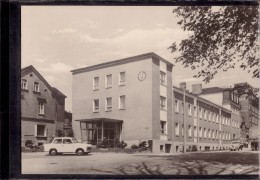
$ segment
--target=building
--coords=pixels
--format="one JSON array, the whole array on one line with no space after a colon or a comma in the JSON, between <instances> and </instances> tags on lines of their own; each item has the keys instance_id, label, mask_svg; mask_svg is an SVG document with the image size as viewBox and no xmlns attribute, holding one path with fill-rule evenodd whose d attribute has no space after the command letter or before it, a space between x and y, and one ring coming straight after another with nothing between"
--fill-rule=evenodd
<instances>
[{"instance_id":1,"label":"building","mask_svg":"<svg viewBox=\"0 0 260 180\"><path fill-rule=\"evenodd\" d=\"M222 88L218 87L202 88L202 84L196 84L192 86L193 90L198 96L208 100L214 103L215 104L225 108L231 111L230 123L228 120L228 126L232 129L228 130L232 133L231 135L231 139L235 140L236 139L240 139L241 141L245 141L245 139L241 139L241 131L240 127L242 123L242 119L240 113L240 108L239 97L237 93L234 89L235 88Z\"/></svg>"},{"instance_id":2,"label":"building","mask_svg":"<svg viewBox=\"0 0 260 180\"><path fill-rule=\"evenodd\" d=\"M65 136L69 136L71 134L72 130L72 113L70 112L65 111L64 120L64 134Z\"/></svg>"},{"instance_id":3,"label":"building","mask_svg":"<svg viewBox=\"0 0 260 180\"><path fill-rule=\"evenodd\" d=\"M65 100L66 96L57 89L53 87L51 87L48 83L41 75L33 66L29 66L21 69L21 115L22 137L22 147L28 141L32 141L35 145L40 145L49 141L51 136L55 135L55 130L63 130L65 106Z\"/></svg>"},{"instance_id":4,"label":"building","mask_svg":"<svg viewBox=\"0 0 260 180\"><path fill-rule=\"evenodd\" d=\"M186 150L191 149L195 146L197 150L201 151L206 150L213 150L228 149L234 137L233 134L239 132L239 127L237 123L236 126L232 126L231 121L231 111L206 99L202 98L197 95L196 89L193 89L193 92L185 91L185 104L183 99L184 95L184 90L181 85L181 88L173 87L173 110L174 108L173 117L174 128L173 133L173 147L175 147L174 152L179 152L183 151L184 140L185 138L185 142Z\"/></svg>"},{"instance_id":5,"label":"building","mask_svg":"<svg viewBox=\"0 0 260 180\"><path fill-rule=\"evenodd\" d=\"M259 125L260 125L259 120L259 98L250 93L248 94L244 91L249 91L247 90L243 91L240 91L243 93L239 93L239 99L241 107L240 112L242 119L243 126L242 133L243 131L243 136L245 139L252 138L251 136L253 135L255 130L258 129ZM252 86L247 83L238 83L240 84L236 84L233 86L237 89L241 88L240 87L244 89L246 88L250 89L254 89Z\"/></svg>"},{"instance_id":6,"label":"building","mask_svg":"<svg viewBox=\"0 0 260 180\"><path fill-rule=\"evenodd\" d=\"M112 143L117 139L126 141L128 145L137 144L142 141L148 141L149 146L153 152L163 152L170 153L179 152L183 149L184 143L186 147L194 145L198 146L199 150L206 150L228 148L233 132L231 125L231 111L213 103L194 94L186 93L187 100L184 104L185 125L182 129L183 115L175 111L180 111L180 105L175 105L183 100L183 90L172 87L172 64L166 60L154 53L145 54L74 70L72 72L73 77L72 94L73 127L76 138L95 145L105 139ZM202 108L206 110L210 113L210 120L200 119L200 116L207 117L202 112ZM188 136L183 139L182 135L185 130ZM194 113L195 106L197 108Z\"/></svg>"}]
</instances>

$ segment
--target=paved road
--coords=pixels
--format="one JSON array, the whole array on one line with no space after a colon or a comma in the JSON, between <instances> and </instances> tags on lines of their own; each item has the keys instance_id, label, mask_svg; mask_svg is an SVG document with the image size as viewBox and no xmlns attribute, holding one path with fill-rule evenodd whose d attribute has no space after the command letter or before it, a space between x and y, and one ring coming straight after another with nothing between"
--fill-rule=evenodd
<instances>
[{"instance_id":1,"label":"paved road","mask_svg":"<svg viewBox=\"0 0 260 180\"><path fill-rule=\"evenodd\" d=\"M22 153L22 174L78 174L123 175L203 175L216 175L239 174L259 174L259 152L215 152L193 153L170 155L137 154L109 153L93 153L89 155L81 156L70 154L64 155L50 156L46 153L39 152L35 153Z\"/></svg>"}]
</instances>

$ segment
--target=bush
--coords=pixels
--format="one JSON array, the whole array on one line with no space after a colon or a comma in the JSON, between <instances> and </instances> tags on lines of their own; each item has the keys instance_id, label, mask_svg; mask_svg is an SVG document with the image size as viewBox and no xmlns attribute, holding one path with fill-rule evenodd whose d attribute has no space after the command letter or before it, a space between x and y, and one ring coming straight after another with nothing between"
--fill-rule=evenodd
<instances>
[{"instance_id":1,"label":"bush","mask_svg":"<svg viewBox=\"0 0 260 180\"><path fill-rule=\"evenodd\" d=\"M146 151L149 149L147 145L147 142L146 141L142 141L141 144L140 142L138 146L134 144L131 146L131 149L139 151L139 152Z\"/></svg>"},{"instance_id":2,"label":"bush","mask_svg":"<svg viewBox=\"0 0 260 180\"><path fill-rule=\"evenodd\" d=\"M137 149L140 148L136 145L134 143L131 147L131 149Z\"/></svg>"}]
</instances>

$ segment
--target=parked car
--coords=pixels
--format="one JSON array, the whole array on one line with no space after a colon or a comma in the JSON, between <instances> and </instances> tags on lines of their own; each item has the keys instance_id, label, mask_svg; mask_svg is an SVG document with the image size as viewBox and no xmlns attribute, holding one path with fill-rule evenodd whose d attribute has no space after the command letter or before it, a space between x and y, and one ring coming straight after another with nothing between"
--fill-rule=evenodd
<instances>
[{"instance_id":1,"label":"parked car","mask_svg":"<svg viewBox=\"0 0 260 180\"><path fill-rule=\"evenodd\" d=\"M54 138L52 142L49 144L44 144L44 150L45 152L49 152L50 155L55 155L58 153L75 153L80 156L91 152L91 145L89 144L79 143L75 138L67 137L56 137L58 138Z\"/></svg>"},{"instance_id":2,"label":"parked car","mask_svg":"<svg viewBox=\"0 0 260 180\"><path fill-rule=\"evenodd\" d=\"M241 141L233 141L230 147L230 151L234 151L238 150L238 151L243 149L243 147L244 145L239 142Z\"/></svg>"}]
</instances>

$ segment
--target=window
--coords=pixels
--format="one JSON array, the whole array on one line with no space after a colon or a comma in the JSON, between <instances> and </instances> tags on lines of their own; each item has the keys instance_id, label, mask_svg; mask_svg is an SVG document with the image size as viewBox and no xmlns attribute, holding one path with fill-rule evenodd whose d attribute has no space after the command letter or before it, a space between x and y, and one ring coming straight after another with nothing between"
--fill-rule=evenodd
<instances>
[{"instance_id":1,"label":"window","mask_svg":"<svg viewBox=\"0 0 260 180\"><path fill-rule=\"evenodd\" d=\"M166 97L160 96L160 109L162 110L166 110Z\"/></svg>"},{"instance_id":2,"label":"window","mask_svg":"<svg viewBox=\"0 0 260 180\"><path fill-rule=\"evenodd\" d=\"M207 110L204 110L204 120L208 119L207 118Z\"/></svg>"},{"instance_id":3,"label":"window","mask_svg":"<svg viewBox=\"0 0 260 180\"><path fill-rule=\"evenodd\" d=\"M126 97L127 96L123 95L119 97L119 109L125 109L125 101Z\"/></svg>"},{"instance_id":4,"label":"window","mask_svg":"<svg viewBox=\"0 0 260 180\"><path fill-rule=\"evenodd\" d=\"M166 134L166 122L164 121L160 121L161 129L161 134Z\"/></svg>"},{"instance_id":5,"label":"window","mask_svg":"<svg viewBox=\"0 0 260 180\"><path fill-rule=\"evenodd\" d=\"M62 139L56 139L52 142L55 144L62 144Z\"/></svg>"},{"instance_id":6,"label":"window","mask_svg":"<svg viewBox=\"0 0 260 180\"><path fill-rule=\"evenodd\" d=\"M98 90L99 88L99 77L94 77L93 82L93 90Z\"/></svg>"},{"instance_id":7,"label":"window","mask_svg":"<svg viewBox=\"0 0 260 180\"><path fill-rule=\"evenodd\" d=\"M99 99L95 99L93 102L93 112L98 112L99 110Z\"/></svg>"},{"instance_id":8,"label":"window","mask_svg":"<svg viewBox=\"0 0 260 180\"><path fill-rule=\"evenodd\" d=\"M106 88L108 88L112 87L112 74L108 75L106 75Z\"/></svg>"},{"instance_id":9,"label":"window","mask_svg":"<svg viewBox=\"0 0 260 180\"><path fill-rule=\"evenodd\" d=\"M40 82L34 82L34 92L40 92L39 83Z\"/></svg>"},{"instance_id":10,"label":"window","mask_svg":"<svg viewBox=\"0 0 260 180\"><path fill-rule=\"evenodd\" d=\"M46 125L36 125L36 129L35 127L36 130L35 135L37 136L46 137L47 135L46 134L47 130Z\"/></svg>"},{"instance_id":11,"label":"window","mask_svg":"<svg viewBox=\"0 0 260 180\"><path fill-rule=\"evenodd\" d=\"M124 72L120 72L119 79L119 85L121 86L125 85L126 79L126 73Z\"/></svg>"},{"instance_id":12,"label":"window","mask_svg":"<svg viewBox=\"0 0 260 180\"><path fill-rule=\"evenodd\" d=\"M212 130L212 139L215 139L215 132L216 131Z\"/></svg>"},{"instance_id":13,"label":"window","mask_svg":"<svg viewBox=\"0 0 260 180\"><path fill-rule=\"evenodd\" d=\"M204 138L207 138L207 131L205 127L204 130Z\"/></svg>"},{"instance_id":14,"label":"window","mask_svg":"<svg viewBox=\"0 0 260 180\"><path fill-rule=\"evenodd\" d=\"M175 125L175 135L178 136L179 136L179 124L177 122Z\"/></svg>"},{"instance_id":15,"label":"window","mask_svg":"<svg viewBox=\"0 0 260 180\"><path fill-rule=\"evenodd\" d=\"M63 144L72 144L72 143L71 139L63 139Z\"/></svg>"},{"instance_id":16,"label":"window","mask_svg":"<svg viewBox=\"0 0 260 180\"><path fill-rule=\"evenodd\" d=\"M211 139L211 131L212 130L208 129L208 138Z\"/></svg>"},{"instance_id":17,"label":"window","mask_svg":"<svg viewBox=\"0 0 260 180\"><path fill-rule=\"evenodd\" d=\"M183 115L184 111L184 103L182 101L181 106L181 112Z\"/></svg>"},{"instance_id":18,"label":"window","mask_svg":"<svg viewBox=\"0 0 260 180\"><path fill-rule=\"evenodd\" d=\"M212 116L212 114L209 110L208 114L209 116L208 115L208 120L211 121L212 119L211 120Z\"/></svg>"},{"instance_id":19,"label":"window","mask_svg":"<svg viewBox=\"0 0 260 180\"><path fill-rule=\"evenodd\" d=\"M162 71L160 71L160 84L162 85L166 85L166 73Z\"/></svg>"},{"instance_id":20,"label":"window","mask_svg":"<svg viewBox=\"0 0 260 180\"><path fill-rule=\"evenodd\" d=\"M21 86L21 88L27 90L27 79L22 79Z\"/></svg>"},{"instance_id":21,"label":"window","mask_svg":"<svg viewBox=\"0 0 260 180\"><path fill-rule=\"evenodd\" d=\"M188 114L190 117L192 112L191 111L191 106L192 105L188 104Z\"/></svg>"},{"instance_id":22,"label":"window","mask_svg":"<svg viewBox=\"0 0 260 180\"><path fill-rule=\"evenodd\" d=\"M219 117L218 113L217 115L216 113L216 118L215 119L216 123L218 123Z\"/></svg>"},{"instance_id":23,"label":"window","mask_svg":"<svg viewBox=\"0 0 260 180\"><path fill-rule=\"evenodd\" d=\"M188 133L189 137L192 137L192 132L190 124L188 127Z\"/></svg>"},{"instance_id":24,"label":"window","mask_svg":"<svg viewBox=\"0 0 260 180\"><path fill-rule=\"evenodd\" d=\"M175 112L177 112L178 114L179 110L179 105L178 100L175 100Z\"/></svg>"},{"instance_id":25,"label":"window","mask_svg":"<svg viewBox=\"0 0 260 180\"><path fill-rule=\"evenodd\" d=\"M199 117L202 118L202 110L203 109L199 108Z\"/></svg>"},{"instance_id":26,"label":"window","mask_svg":"<svg viewBox=\"0 0 260 180\"><path fill-rule=\"evenodd\" d=\"M112 109L112 97L108 97L110 98L106 98L106 111L111 111Z\"/></svg>"},{"instance_id":27,"label":"window","mask_svg":"<svg viewBox=\"0 0 260 180\"><path fill-rule=\"evenodd\" d=\"M184 125L182 123L182 128L181 133L182 131L182 136L184 136Z\"/></svg>"},{"instance_id":28,"label":"window","mask_svg":"<svg viewBox=\"0 0 260 180\"><path fill-rule=\"evenodd\" d=\"M219 139L219 135L217 134L219 134L217 130L216 131L216 139Z\"/></svg>"},{"instance_id":29,"label":"window","mask_svg":"<svg viewBox=\"0 0 260 180\"><path fill-rule=\"evenodd\" d=\"M194 108L194 117L197 117L197 109L195 105Z\"/></svg>"},{"instance_id":30,"label":"window","mask_svg":"<svg viewBox=\"0 0 260 180\"><path fill-rule=\"evenodd\" d=\"M202 129L203 128L199 127L199 137L202 138Z\"/></svg>"},{"instance_id":31,"label":"window","mask_svg":"<svg viewBox=\"0 0 260 180\"><path fill-rule=\"evenodd\" d=\"M197 137L197 128L198 127L194 126L194 137Z\"/></svg>"},{"instance_id":32,"label":"window","mask_svg":"<svg viewBox=\"0 0 260 180\"><path fill-rule=\"evenodd\" d=\"M38 102L38 112L40 115L44 115L44 103L42 102Z\"/></svg>"}]
</instances>

